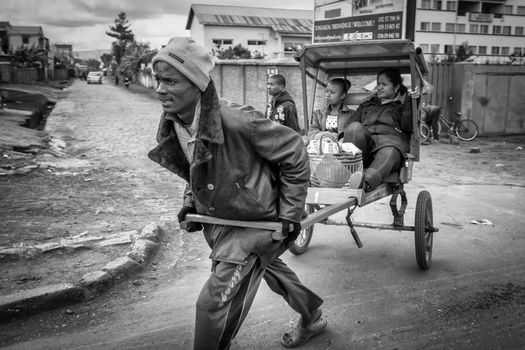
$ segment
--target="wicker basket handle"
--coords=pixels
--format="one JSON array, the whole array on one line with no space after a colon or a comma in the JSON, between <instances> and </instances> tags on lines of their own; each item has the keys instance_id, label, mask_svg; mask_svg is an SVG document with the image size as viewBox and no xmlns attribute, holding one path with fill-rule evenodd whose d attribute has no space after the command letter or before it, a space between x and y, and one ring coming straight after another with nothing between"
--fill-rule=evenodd
<instances>
[{"instance_id":1,"label":"wicker basket handle","mask_svg":"<svg viewBox=\"0 0 525 350\"><path fill-rule=\"evenodd\" d=\"M324 154L322 149L323 141L323 140L325 137L330 139L334 144L336 144L339 150L339 153L343 153L343 150L341 146L334 135L328 132L326 132L322 134L319 140L319 150L318 154L322 155Z\"/></svg>"}]
</instances>

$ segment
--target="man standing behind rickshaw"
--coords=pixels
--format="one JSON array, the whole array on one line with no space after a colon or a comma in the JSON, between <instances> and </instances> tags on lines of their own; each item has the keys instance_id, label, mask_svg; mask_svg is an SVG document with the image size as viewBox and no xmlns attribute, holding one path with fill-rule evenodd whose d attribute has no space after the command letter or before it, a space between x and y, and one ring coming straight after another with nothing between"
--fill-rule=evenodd
<instances>
[{"instance_id":1,"label":"man standing behind rickshaw","mask_svg":"<svg viewBox=\"0 0 525 350\"><path fill-rule=\"evenodd\" d=\"M298 121L297 111L295 103L290 94L285 90L286 82L285 77L279 74L275 74L270 76L267 84L268 92L271 96L271 99L267 106L266 113L266 117L278 123L289 127L299 133L301 132Z\"/></svg>"}]
</instances>

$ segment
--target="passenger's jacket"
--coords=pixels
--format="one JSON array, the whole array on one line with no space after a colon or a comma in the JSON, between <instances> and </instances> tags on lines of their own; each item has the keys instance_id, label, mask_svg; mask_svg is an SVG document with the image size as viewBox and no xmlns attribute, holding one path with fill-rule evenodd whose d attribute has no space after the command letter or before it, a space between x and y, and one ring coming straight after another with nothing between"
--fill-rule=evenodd
<instances>
[{"instance_id":1,"label":"passenger's jacket","mask_svg":"<svg viewBox=\"0 0 525 350\"><path fill-rule=\"evenodd\" d=\"M356 121L360 122L367 127L375 143L374 152L383 147L388 146L394 147L404 154L409 151L409 145L410 137L413 127L411 104L411 98L408 96L403 104L399 99L388 103L382 104L379 98L375 97L370 100L362 103L352 117L350 121Z\"/></svg>"},{"instance_id":2,"label":"passenger's jacket","mask_svg":"<svg viewBox=\"0 0 525 350\"><path fill-rule=\"evenodd\" d=\"M298 222L302 219L310 174L309 161L301 136L290 128L285 127L266 118L252 107L233 104L223 99L219 100L212 80L201 98L201 112L196 135L196 141L193 160L190 164L183 152L173 126L173 121L166 119L162 114L157 136L158 146L148 154L151 159L176 174L189 183L185 194L184 205L195 206L197 213L225 219L252 221L277 221L281 219ZM212 250L211 259L242 263L249 254L253 253L263 256L266 248L272 245L271 232L266 231L205 224L204 234Z\"/></svg>"},{"instance_id":3,"label":"passenger's jacket","mask_svg":"<svg viewBox=\"0 0 525 350\"><path fill-rule=\"evenodd\" d=\"M285 90L279 94L273 97L272 98L266 109L266 117L282 125L288 126L290 128L300 133L301 132L298 120L297 111L295 103L293 99L289 93Z\"/></svg>"},{"instance_id":4,"label":"passenger's jacket","mask_svg":"<svg viewBox=\"0 0 525 350\"><path fill-rule=\"evenodd\" d=\"M342 137L345 128L351 121L352 116L355 111L351 109L346 105L341 104L337 110L333 110L330 105L326 107L322 110L316 110L313 115L310 123L310 127L308 131L308 135L309 139L316 139L320 138L323 133L327 131L332 132L338 139ZM327 130L326 123L328 115L337 115L337 130Z\"/></svg>"}]
</instances>

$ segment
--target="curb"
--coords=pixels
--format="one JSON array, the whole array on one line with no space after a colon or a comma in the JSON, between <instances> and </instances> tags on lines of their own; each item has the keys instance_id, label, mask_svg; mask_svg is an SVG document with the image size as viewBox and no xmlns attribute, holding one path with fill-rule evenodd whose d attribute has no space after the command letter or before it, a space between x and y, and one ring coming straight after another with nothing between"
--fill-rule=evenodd
<instances>
[{"instance_id":1,"label":"curb","mask_svg":"<svg viewBox=\"0 0 525 350\"><path fill-rule=\"evenodd\" d=\"M122 279L145 268L156 254L163 238L164 231L157 223L150 223L143 228L137 238L132 244L128 253L110 262L101 270L87 273L74 283L67 283L55 284L17 292L9 295L0 296L0 323L6 323L15 318L33 315L45 311L89 300L93 298L117 283Z\"/></svg>"}]
</instances>

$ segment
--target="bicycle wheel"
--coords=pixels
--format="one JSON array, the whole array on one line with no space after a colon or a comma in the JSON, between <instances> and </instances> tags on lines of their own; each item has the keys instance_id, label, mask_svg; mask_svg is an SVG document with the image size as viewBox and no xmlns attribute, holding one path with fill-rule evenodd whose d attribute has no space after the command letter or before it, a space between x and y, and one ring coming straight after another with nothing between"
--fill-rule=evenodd
<instances>
[{"instance_id":1,"label":"bicycle wheel","mask_svg":"<svg viewBox=\"0 0 525 350\"><path fill-rule=\"evenodd\" d=\"M455 133L459 139L463 140L464 141L470 141L477 137L478 133L478 127L476 123L472 120L468 119L464 119L458 121L455 126Z\"/></svg>"},{"instance_id":2,"label":"bicycle wheel","mask_svg":"<svg viewBox=\"0 0 525 350\"><path fill-rule=\"evenodd\" d=\"M422 143L426 142L430 138L430 134L431 132L429 127L426 123L422 122L420 126L420 142Z\"/></svg>"},{"instance_id":3,"label":"bicycle wheel","mask_svg":"<svg viewBox=\"0 0 525 350\"><path fill-rule=\"evenodd\" d=\"M295 255L300 255L306 252L308 248L310 242L313 235L314 224L306 229L301 230L300 234L289 248L289 251ZM308 215L312 214L315 210L313 205L307 205L307 211Z\"/></svg>"}]
</instances>

